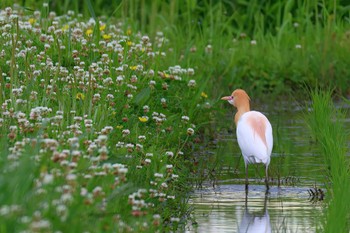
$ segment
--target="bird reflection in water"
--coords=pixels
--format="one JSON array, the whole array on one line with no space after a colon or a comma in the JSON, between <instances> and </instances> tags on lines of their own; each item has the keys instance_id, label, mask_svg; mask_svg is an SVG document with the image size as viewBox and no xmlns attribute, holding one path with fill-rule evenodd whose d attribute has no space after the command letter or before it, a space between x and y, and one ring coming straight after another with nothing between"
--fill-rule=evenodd
<instances>
[{"instance_id":1,"label":"bird reflection in water","mask_svg":"<svg viewBox=\"0 0 350 233\"><path fill-rule=\"evenodd\" d=\"M249 211L248 202L248 192L246 192L245 201L245 208L243 217L239 225L238 233L267 233L271 232L271 226L270 219L268 211L266 207L267 197L268 199L268 193L265 194L264 204L263 209L262 209L258 211Z\"/></svg>"}]
</instances>

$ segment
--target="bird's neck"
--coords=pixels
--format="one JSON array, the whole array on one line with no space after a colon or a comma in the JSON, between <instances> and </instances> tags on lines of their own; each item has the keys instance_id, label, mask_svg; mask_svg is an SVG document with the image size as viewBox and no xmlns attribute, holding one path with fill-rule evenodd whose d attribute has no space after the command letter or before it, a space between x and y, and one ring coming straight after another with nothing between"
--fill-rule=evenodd
<instances>
[{"instance_id":1,"label":"bird's neck","mask_svg":"<svg viewBox=\"0 0 350 233\"><path fill-rule=\"evenodd\" d=\"M249 102L243 105L237 106L237 111L235 115L235 124L237 125L240 118L243 114L250 111L250 109Z\"/></svg>"}]
</instances>

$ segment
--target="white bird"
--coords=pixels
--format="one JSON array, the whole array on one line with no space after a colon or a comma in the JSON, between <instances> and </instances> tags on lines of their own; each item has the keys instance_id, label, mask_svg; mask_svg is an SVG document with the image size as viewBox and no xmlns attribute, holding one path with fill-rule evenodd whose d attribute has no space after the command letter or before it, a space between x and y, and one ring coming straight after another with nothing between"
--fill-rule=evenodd
<instances>
[{"instance_id":1,"label":"white bird","mask_svg":"<svg viewBox=\"0 0 350 233\"><path fill-rule=\"evenodd\" d=\"M227 101L238 109L235 117L237 140L243 156L245 164L246 180L246 191L248 188L248 164L255 163L263 163L265 166L265 182L267 190L269 189L268 180L268 168L273 145L272 127L266 116L259 112L250 110L250 99L247 93L241 89L236 89L231 96L227 96L220 98Z\"/></svg>"}]
</instances>

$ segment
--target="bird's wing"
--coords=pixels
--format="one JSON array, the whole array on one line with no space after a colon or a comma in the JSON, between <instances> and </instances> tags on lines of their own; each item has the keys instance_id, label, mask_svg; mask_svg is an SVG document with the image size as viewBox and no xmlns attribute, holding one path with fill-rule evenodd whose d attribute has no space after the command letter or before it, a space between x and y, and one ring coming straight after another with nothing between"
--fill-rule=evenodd
<instances>
[{"instance_id":1,"label":"bird's wing","mask_svg":"<svg viewBox=\"0 0 350 233\"><path fill-rule=\"evenodd\" d=\"M254 111L250 111L242 115L237 125L237 140L243 155L246 161L250 163L269 163L272 146L272 128L266 117L262 114ZM265 133L260 133L261 129ZM259 127L263 127L262 129Z\"/></svg>"},{"instance_id":2,"label":"bird's wing","mask_svg":"<svg viewBox=\"0 0 350 233\"><path fill-rule=\"evenodd\" d=\"M265 135L267 143L267 152L269 156L271 155L273 147L273 136L272 127L269 121L266 119L267 121Z\"/></svg>"}]
</instances>

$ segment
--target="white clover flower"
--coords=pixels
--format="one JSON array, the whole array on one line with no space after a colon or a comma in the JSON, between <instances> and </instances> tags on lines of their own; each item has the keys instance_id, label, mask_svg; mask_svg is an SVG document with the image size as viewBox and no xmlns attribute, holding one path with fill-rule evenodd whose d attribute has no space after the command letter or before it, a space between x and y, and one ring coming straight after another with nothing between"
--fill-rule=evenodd
<instances>
[{"instance_id":1,"label":"white clover flower","mask_svg":"<svg viewBox=\"0 0 350 233\"><path fill-rule=\"evenodd\" d=\"M150 109L148 105L144 105L146 106L143 106L143 109L145 113L149 112Z\"/></svg>"},{"instance_id":2,"label":"white clover flower","mask_svg":"<svg viewBox=\"0 0 350 233\"><path fill-rule=\"evenodd\" d=\"M157 178L163 178L164 175L161 173L156 173L153 175Z\"/></svg>"},{"instance_id":3,"label":"white clover flower","mask_svg":"<svg viewBox=\"0 0 350 233\"><path fill-rule=\"evenodd\" d=\"M126 129L122 130L123 137L124 136L126 136L130 134L130 130L129 129Z\"/></svg>"},{"instance_id":4,"label":"white clover flower","mask_svg":"<svg viewBox=\"0 0 350 233\"><path fill-rule=\"evenodd\" d=\"M151 69L148 71L148 75L152 77L153 77L155 73L153 69ZM153 55L154 57L154 52Z\"/></svg>"},{"instance_id":5,"label":"white clover flower","mask_svg":"<svg viewBox=\"0 0 350 233\"><path fill-rule=\"evenodd\" d=\"M97 151L101 154L107 154L108 152L108 150L106 146L103 146Z\"/></svg>"},{"instance_id":6,"label":"white clover flower","mask_svg":"<svg viewBox=\"0 0 350 233\"><path fill-rule=\"evenodd\" d=\"M16 132L18 128L16 125L13 125L9 127L10 131L12 132Z\"/></svg>"},{"instance_id":7,"label":"white clover flower","mask_svg":"<svg viewBox=\"0 0 350 233\"><path fill-rule=\"evenodd\" d=\"M149 37L147 36L143 36L141 39L143 43L148 43L149 39Z\"/></svg>"},{"instance_id":8,"label":"white clover flower","mask_svg":"<svg viewBox=\"0 0 350 233\"><path fill-rule=\"evenodd\" d=\"M211 46L210 44L206 46L205 51L207 53L212 53L213 47L212 49L212 44Z\"/></svg>"},{"instance_id":9,"label":"white clover flower","mask_svg":"<svg viewBox=\"0 0 350 233\"><path fill-rule=\"evenodd\" d=\"M150 86L155 86L156 85L156 81L152 80L150 80L149 83Z\"/></svg>"},{"instance_id":10,"label":"white clover flower","mask_svg":"<svg viewBox=\"0 0 350 233\"><path fill-rule=\"evenodd\" d=\"M147 159L149 158L145 159L145 163L148 164L152 163L151 162L151 159Z\"/></svg>"},{"instance_id":11,"label":"white clover flower","mask_svg":"<svg viewBox=\"0 0 350 233\"><path fill-rule=\"evenodd\" d=\"M114 95L112 94L107 94L106 99L109 100L113 100L114 99Z\"/></svg>"},{"instance_id":12,"label":"white clover flower","mask_svg":"<svg viewBox=\"0 0 350 233\"><path fill-rule=\"evenodd\" d=\"M179 222L180 220L180 218L171 217L170 220L172 222Z\"/></svg>"},{"instance_id":13,"label":"white clover flower","mask_svg":"<svg viewBox=\"0 0 350 233\"><path fill-rule=\"evenodd\" d=\"M116 145L117 148L121 148L125 146L123 145L126 143L122 142L119 141Z\"/></svg>"},{"instance_id":14,"label":"white clover flower","mask_svg":"<svg viewBox=\"0 0 350 233\"><path fill-rule=\"evenodd\" d=\"M190 118L187 116L182 116L181 119L182 121L187 122L188 122Z\"/></svg>"},{"instance_id":15,"label":"white clover flower","mask_svg":"<svg viewBox=\"0 0 350 233\"><path fill-rule=\"evenodd\" d=\"M155 120L157 123L162 123L163 121L163 119L159 117L155 116L151 119Z\"/></svg>"},{"instance_id":16,"label":"white clover flower","mask_svg":"<svg viewBox=\"0 0 350 233\"><path fill-rule=\"evenodd\" d=\"M70 173L70 174L67 175L66 178L67 181L75 181L77 179L77 175L75 174Z\"/></svg>"},{"instance_id":17,"label":"white clover flower","mask_svg":"<svg viewBox=\"0 0 350 233\"><path fill-rule=\"evenodd\" d=\"M51 174L45 174L43 178L43 184L51 184L53 182L54 178L55 177Z\"/></svg>"},{"instance_id":18,"label":"white clover flower","mask_svg":"<svg viewBox=\"0 0 350 233\"><path fill-rule=\"evenodd\" d=\"M191 76L195 74L193 73L195 73L193 68L188 68L187 71L188 75L192 75Z\"/></svg>"},{"instance_id":19,"label":"white clover flower","mask_svg":"<svg viewBox=\"0 0 350 233\"><path fill-rule=\"evenodd\" d=\"M34 221L30 224L30 226L31 230L35 232L43 232L47 231L51 228L51 224L48 220L40 219L42 220Z\"/></svg>"},{"instance_id":20,"label":"white clover flower","mask_svg":"<svg viewBox=\"0 0 350 233\"><path fill-rule=\"evenodd\" d=\"M18 19L18 15L16 14L12 14L11 16L10 14L10 19L13 20L14 20Z\"/></svg>"},{"instance_id":21,"label":"white clover flower","mask_svg":"<svg viewBox=\"0 0 350 233\"><path fill-rule=\"evenodd\" d=\"M197 85L195 80L191 79L193 80L189 80L188 85L188 87L195 87Z\"/></svg>"},{"instance_id":22,"label":"white clover flower","mask_svg":"<svg viewBox=\"0 0 350 233\"><path fill-rule=\"evenodd\" d=\"M124 167L123 168L119 168L119 172L120 174L124 174L125 175L128 171L128 169Z\"/></svg>"},{"instance_id":23,"label":"white clover flower","mask_svg":"<svg viewBox=\"0 0 350 233\"><path fill-rule=\"evenodd\" d=\"M173 157L174 155L174 153L170 151L168 151L164 154L169 157Z\"/></svg>"},{"instance_id":24,"label":"white clover flower","mask_svg":"<svg viewBox=\"0 0 350 233\"><path fill-rule=\"evenodd\" d=\"M187 130L187 134L190 136L194 134L194 129L192 128L188 128Z\"/></svg>"},{"instance_id":25,"label":"white clover flower","mask_svg":"<svg viewBox=\"0 0 350 233\"><path fill-rule=\"evenodd\" d=\"M93 190L92 192L94 195L95 196L99 195L103 190L101 186L96 186Z\"/></svg>"}]
</instances>

